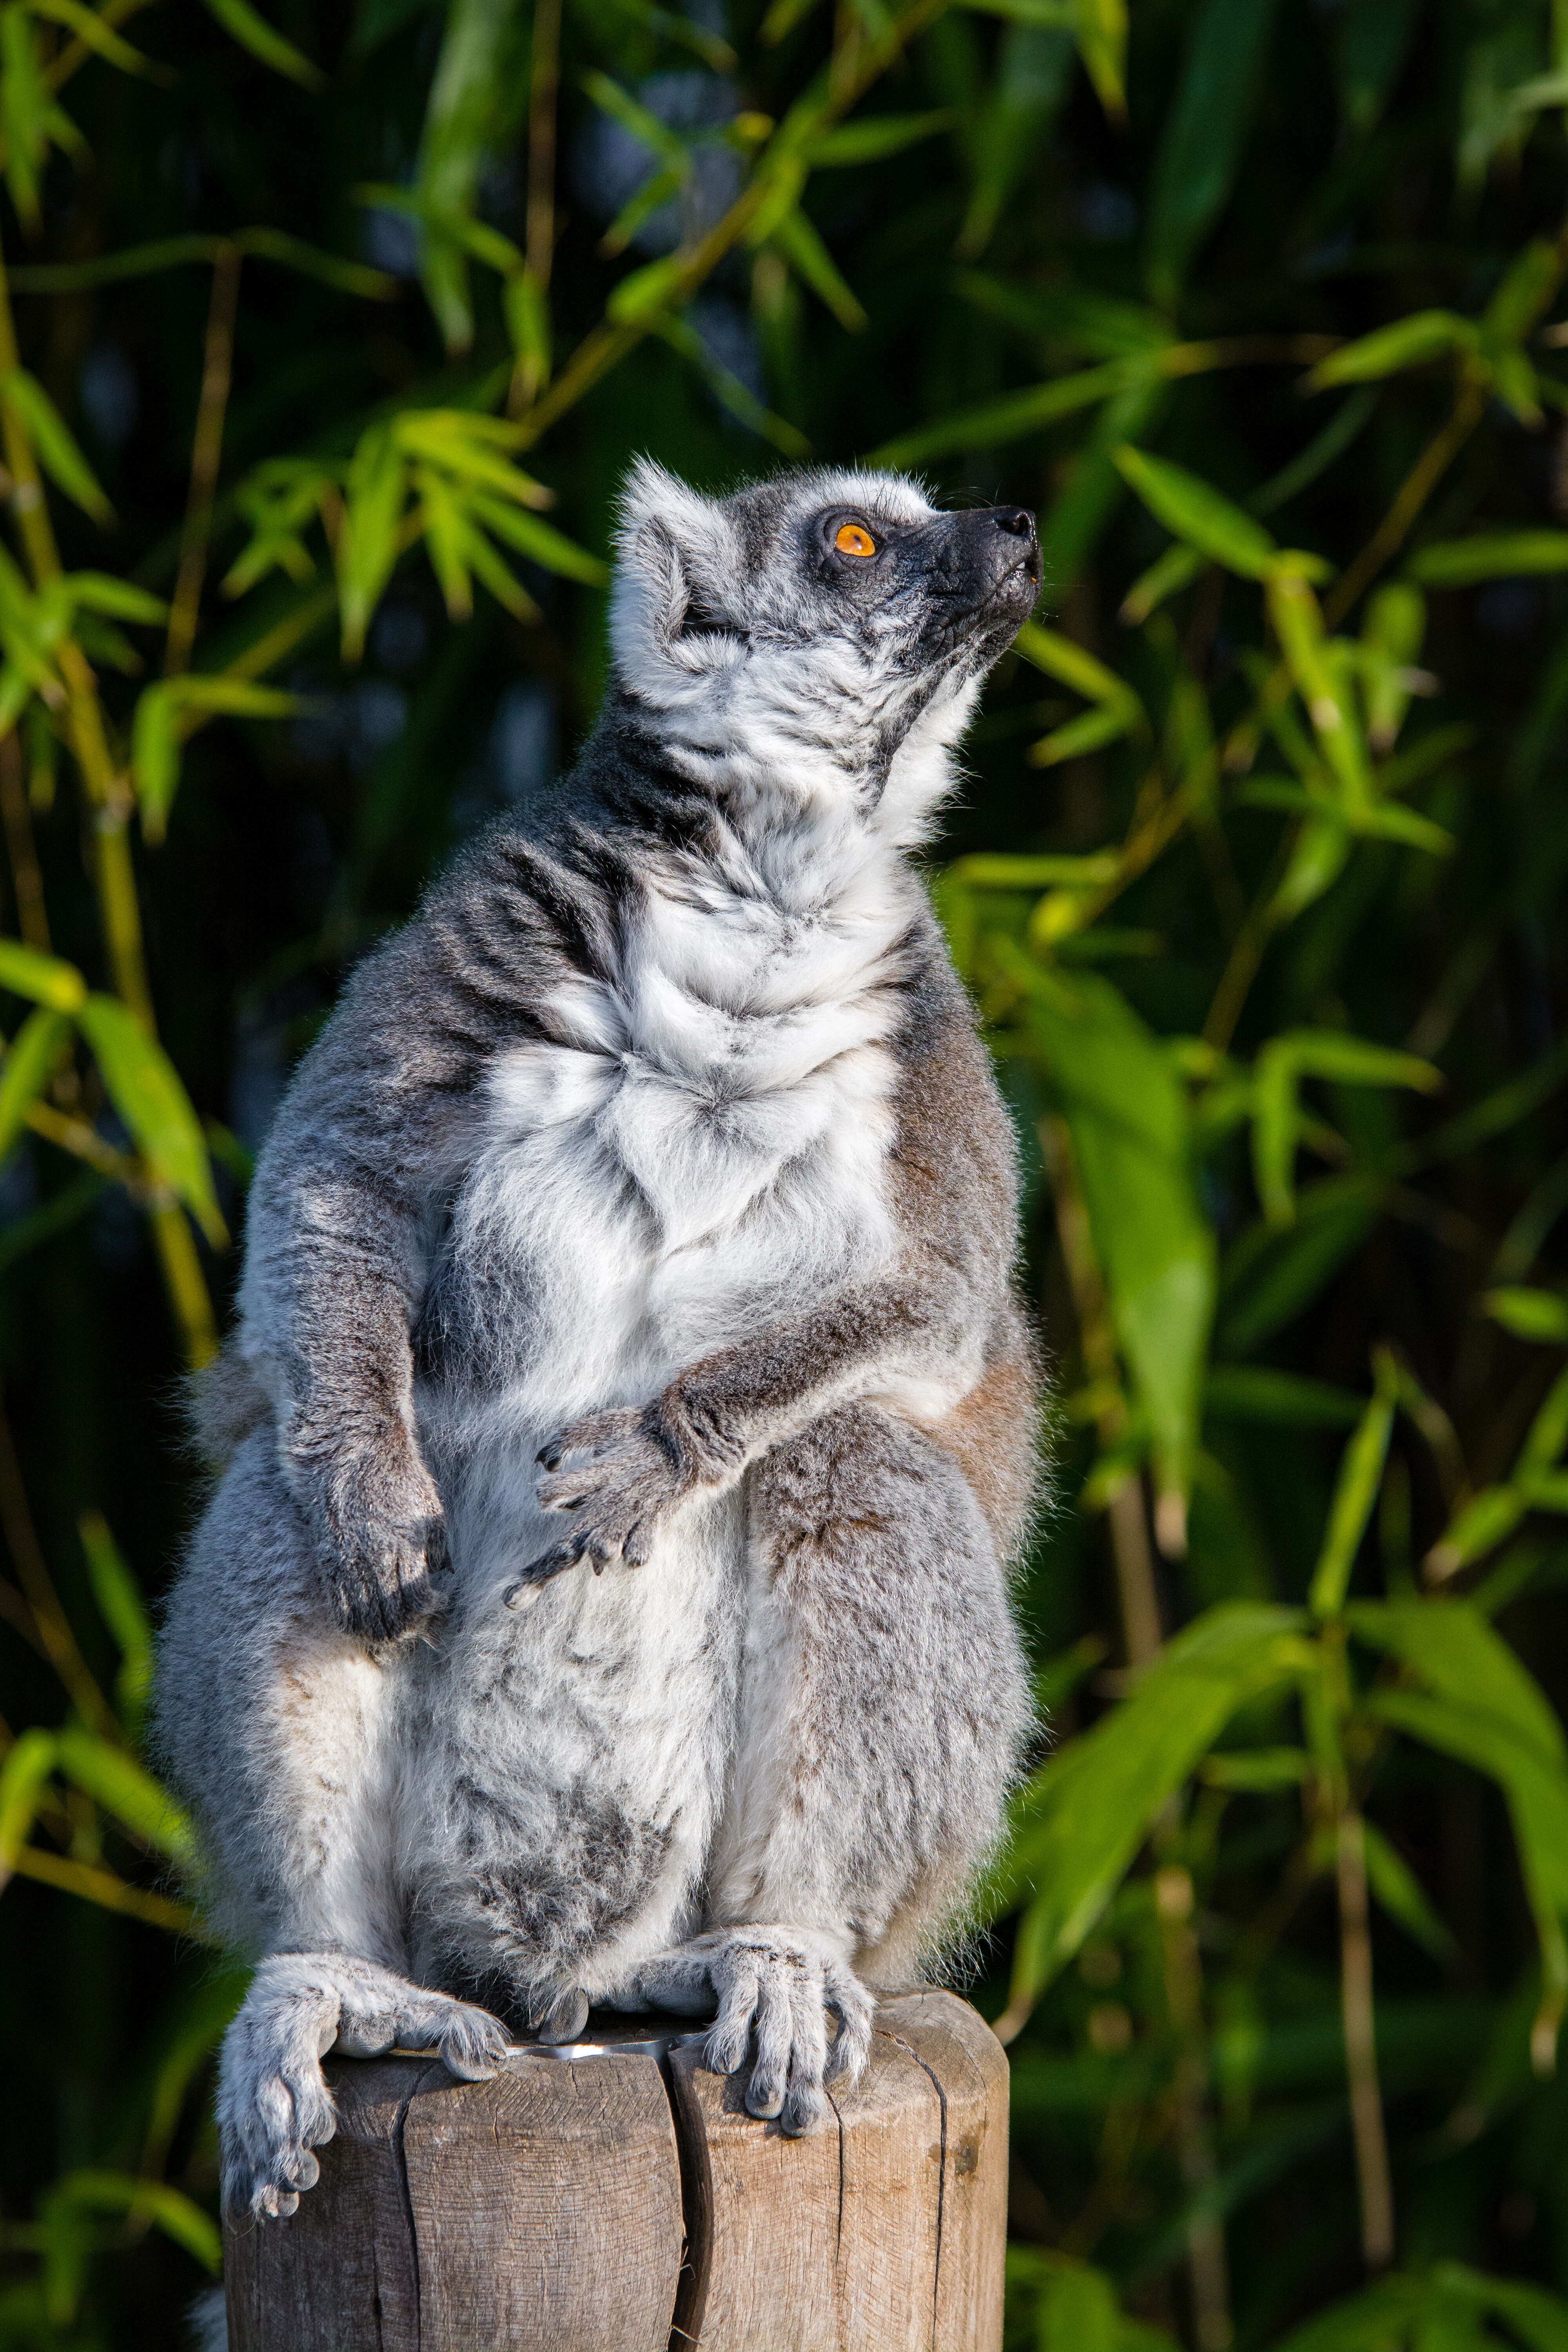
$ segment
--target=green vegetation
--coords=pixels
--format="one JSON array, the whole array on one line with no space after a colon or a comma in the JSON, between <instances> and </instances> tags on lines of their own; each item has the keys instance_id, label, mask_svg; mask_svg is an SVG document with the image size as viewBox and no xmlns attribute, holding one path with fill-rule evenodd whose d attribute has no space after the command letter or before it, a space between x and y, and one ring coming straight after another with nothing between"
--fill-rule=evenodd
<instances>
[{"instance_id":1,"label":"green vegetation","mask_svg":"<svg viewBox=\"0 0 1568 2352\"><path fill-rule=\"evenodd\" d=\"M167 2347L216 2252L210 2060L239 1991L176 1893L186 1832L142 1759L151 1619L195 1492L172 1399L223 1325L251 1146L343 973L466 828L542 787L591 716L603 672L602 582L616 480L639 447L704 485L805 453L922 467L945 494L1038 505L1049 591L990 692L932 880L1016 1108L1028 1184L1028 1276L1058 1368L1058 1496L1021 1587L1053 1726L987 1891L973 1990L1012 2042L1016 2102L1009 2347L1559 2352L1568 2346L1568 962L1556 924L1568 876L1568 16L1540 0L359 0L353 5L10 0L0 10L0 1914L8 2125L0 2158L0 2347Z\"/></svg>"}]
</instances>

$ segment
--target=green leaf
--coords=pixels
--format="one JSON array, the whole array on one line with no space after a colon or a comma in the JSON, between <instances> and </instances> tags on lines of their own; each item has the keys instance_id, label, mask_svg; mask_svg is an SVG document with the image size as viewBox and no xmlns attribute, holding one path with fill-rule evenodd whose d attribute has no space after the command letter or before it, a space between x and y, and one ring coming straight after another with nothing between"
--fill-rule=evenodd
<instances>
[{"instance_id":1,"label":"green leaf","mask_svg":"<svg viewBox=\"0 0 1568 2352\"><path fill-rule=\"evenodd\" d=\"M65 1013L41 1005L28 1016L5 1052L0 1069L0 1161L8 1155L22 1133L28 1111L50 1084L71 1035L71 1023Z\"/></svg>"},{"instance_id":2,"label":"green leaf","mask_svg":"<svg viewBox=\"0 0 1568 2352\"><path fill-rule=\"evenodd\" d=\"M994 82L966 140L974 176L958 242L958 252L971 258L984 250L1008 199L1057 120L1069 88L1076 47L1070 24L1008 23L999 42ZM1005 303L1015 289L1006 289L1002 299Z\"/></svg>"},{"instance_id":3,"label":"green leaf","mask_svg":"<svg viewBox=\"0 0 1568 2352\"><path fill-rule=\"evenodd\" d=\"M1441 1960L1453 1957L1455 1941L1431 1906L1423 1889L1398 1853L1370 1822L1363 1821L1363 1839L1366 1874L1371 1892L1383 1909L1433 1957Z\"/></svg>"},{"instance_id":4,"label":"green leaf","mask_svg":"<svg viewBox=\"0 0 1568 2352\"><path fill-rule=\"evenodd\" d=\"M1151 1432L1161 1489L1185 1496L1197 1438L1203 1371L1215 1295L1214 1237L1198 1204L1190 1160L1185 1099L1169 1055L1110 984L1095 975L1075 973L1070 988L1034 968L1027 1017L1041 1053L1043 1067L1070 1130L1098 1257L1105 1274L1115 1324Z\"/></svg>"},{"instance_id":5,"label":"green leaf","mask_svg":"<svg viewBox=\"0 0 1568 2352\"><path fill-rule=\"evenodd\" d=\"M60 489L93 520L104 527L114 521L113 510L76 442L40 383L24 369L15 368L0 375L0 399L32 441L41 466Z\"/></svg>"},{"instance_id":6,"label":"green leaf","mask_svg":"<svg viewBox=\"0 0 1568 2352\"><path fill-rule=\"evenodd\" d=\"M78 1520L79 1532L97 1606L122 1656L116 1694L121 1718L132 1738L139 1736L151 1690L153 1667L153 1629L142 1592L100 1513L86 1511Z\"/></svg>"},{"instance_id":7,"label":"green leaf","mask_svg":"<svg viewBox=\"0 0 1568 2352\"><path fill-rule=\"evenodd\" d=\"M47 2193L49 2205L146 2219L216 2277L222 2266L222 2239L216 2223L186 2195L164 2183L132 2175L85 2169L65 2175Z\"/></svg>"},{"instance_id":8,"label":"green leaf","mask_svg":"<svg viewBox=\"0 0 1568 2352\"><path fill-rule=\"evenodd\" d=\"M1203 570L1206 559L1200 550L1178 540L1135 581L1120 606L1119 617L1126 625L1139 625L1167 599L1193 583Z\"/></svg>"},{"instance_id":9,"label":"green leaf","mask_svg":"<svg viewBox=\"0 0 1568 2352\"><path fill-rule=\"evenodd\" d=\"M1279 556L1275 542L1261 524L1186 469L1125 445L1113 453L1118 470L1147 508L1174 536L1230 570L1252 578L1266 578Z\"/></svg>"},{"instance_id":10,"label":"green leaf","mask_svg":"<svg viewBox=\"0 0 1568 2352\"><path fill-rule=\"evenodd\" d=\"M195 1854L195 1838L190 1825L165 1789L126 1751L83 1729L70 1727L56 1736L58 1768L145 1843L176 1862L190 1863Z\"/></svg>"},{"instance_id":11,"label":"green leaf","mask_svg":"<svg viewBox=\"0 0 1568 2352\"><path fill-rule=\"evenodd\" d=\"M798 205L785 212L773 226L772 240L804 282L813 290L847 331L859 332L868 324L866 311L839 272L816 228Z\"/></svg>"},{"instance_id":12,"label":"green leaf","mask_svg":"<svg viewBox=\"0 0 1568 2352\"><path fill-rule=\"evenodd\" d=\"M1220 1418L1295 1427L1352 1426L1361 1421L1364 1398L1321 1381L1269 1368L1222 1365L1212 1368L1205 1383L1205 1411Z\"/></svg>"},{"instance_id":13,"label":"green leaf","mask_svg":"<svg viewBox=\"0 0 1568 2352\"><path fill-rule=\"evenodd\" d=\"M55 1736L37 1727L20 1733L0 1763L0 1885L11 1874L16 1855L29 1835L48 1780L56 1767L57 1747Z\"/></svg>"},{"instance_id":14,"label":"green leaf","mask_svg":"<svg viewBox=\"0 0 1568 2352\"><path fill-rule=\"evenodd\" d=\"M1480 1310L1519 1338L1544 1344L1568 1345L1568 1300L1556 1293L1526 1287L1501 1287L1484 1293L1479 1302Z\"/></svg>"},{"instance_id":15,"label":"green leaf","mask_svg":"<svg viewBox=\"0 0 1568 2352\"><path fill-rule=\"evenodd\" d=\"M86 1000L87 989L81 975L71 964L12 940L0 938L0 988L59 1012L75 1013Z\"/></svg>"},{"instance_id":16,"label":"green leaf","mask_svg":"<svg viewBox=\"0 0 1568 2352\"><path fill-rule=\"evenodd\" d=\"M1345 345L1316 364L1308 378L1308 389L1316 392L1339 384L1376 381L1426 363L1448 352L1473 348L1477 331L1472 323L1446 310L1432 310L1410 315Z\"/></svg>"},{"instance_id":17,"label":"green leaf","mask_svg":"<svg viewBox=\"0 0 1568 2352\"><path fill-rule=\"evenodd\" d=\"M605 584L609 574L603 562L531 513L513 508L501 509L496 502L481 498L472 501L472 513L494 537L498 537L544 569L595 587Z\"/></svg>"},{"instance_id":18,"label":"green leaf","mask_svg":"<svg viewBox=\"0 0 1568 2352\"><path fill-rule=\"evenodd\" d=\"M957 118L950 108L921 113L868 116L836 128L807 142L801 152L807 162L816 167L842 166L877 161L951 128Z\"/></svg>"},{"instance_id":19,"label":"green leaf","mask_svg":"<svg viewBox=\"0 0 1568 2352\"><path fill-rule=\"evenodd\" d=\"M160 681L144 690L138 700L132 724L132 771L142 813L144 836L151 844L162 841L179 781L180 750L184 729L195 715L275 718L291 715L300 708L297 696L245 678L199 672Z\"/></svg>"},{"instance_id":20,"label":"green leaf","mask_svg":"<svg viewBox=\"0 0 1568 2352\"><path fill-rule=\"evenodd\" d=\"M1286 2335L1277 2352L1386 2352L1407 2341L1409 2329L1428 2302L1430 2291L1426 2282L1395 2274L1331 2307Z\"/></svg>"},{"instance_id":21,"label":"green leaf","mask_svg":"<svg viewBox=\"0 0 1568 2352\"><path fill-rule=\"evenodd\" d=\"M104 20L103 16L79 0L28 0L29 12L66 26L86 46L119 69L135 75L153 73L160 79L168 79L150 59L124 40Z\"/></svg>"},{"instance_id":22,"label":"green leaf","mask_svg":"<svg viewBox=\"0 0 1568 2352\"><path fill-rule=\"evenodd\" d=\"M473 342L474 325L462 226L471 219L483 172L494 159L529 82L513 51L519 16L510 0L449 0L422 130L416 191L424 224L419 259L421 280L449 352L466 352Z\"/></svg>"},{"instance_id":23,"label":"green leaf","mask_svg":"<svg viewBox=\"0 0 1568 2352\"><path fill-rule=\"evenodd\" d=\"M1315 1616L1336 1617L1342 1609L1351 1571L1382 1480L1398 1394L1398 1375L1391 1359L1384 1354L1378 1360L1376 1390L1342 1458L1321 1550L1312 1578L1308 1601Z\"/></svg>"},{"instance_id":24,"label":"green leaf","mask_svg":"<svg viewBox=\"0 0 1568 2352\"><path fill-rule=\"evenodd\" d=\"M189 1209L212 1244L220 1246L226 1237L213 1190L211 1168L202 1127L171 1061L122 1003L106 996L89 993L78 1010L77 1020L98 1062L113 1102L156 1181L167 1186Z\"/></svg>"},{"instance_id":25,"label":"green leaf","mask_svg":"<svg viewBox=\"0 0 1568 2352\"><path fill-rule=\"evenodd\" d=\"M982 1895L984 1916L1004 1916L1030 1887L1036 1890L1020 1927L1010 2012L1030 2004L1089 1936L1155 1820L1239 1708L1296 1673L1301 1662L1301 1612L1264 1603L1233 1602L1210 1612L1172 1640L1117 1708L1041 1767L1013 1802L1011 1842Z\"/></svg>"},{"instance_id":26,"label":"green leaf","mask_svg":"<svg viewBox=\"0 0 1568 2352\"><path fill-rule=\"evenodd\" d=\"M381 425L371 427L359 440L347 473L345 502L336 554L343 658L355 662L362 655L370 620L396 564L406 487L406 463L389 425Z\"/></svg>"},{"instance_id":27,"label":"green leaf","mask_svg":"<svg viewBox=\"0 0 1568 2352\"><path fill-rule=\"evenodd\" d=\"M210 14L239 45L269 68L299 82L304 88L313 91L325 88L327 76L285 38L246 0L203 0Z\"/></svg>"},{"instance_id":28,"label":"green leaf","mask_svg":"<svg viewBox=\"0 0 1568 2352\"><path fill-rule=\"evenodd\" d=\"M1366 1713L1495 1780L1506 1795L1521 1865L1542 1951L1542 2000L1532 2033L1532 2054L1538 2074L1552 2070L1558 2029L1568 1996L1568 1946L1563 1928L1568 1915L1568 1768L1545 1757L1534 1738L1510 1720L1450 1695L1439 1699L1406 1691L1374 1693L1365 1702Z\"/></svg>"},{"instance_id":29,"label":"green leaf","mask_svg":"<svg viewBox=\"0 0 1568 2352\"><path fill-rule=\"evenodd\" d=\"M864 461L870 467L900 469L956 449L979 449L1021 439L1079 408L1098 403L1122 388L1128 379L1128 362L1119 361L969 407L918 427L882 446Z\"/></svg>"},{"instance_id":30,"label":"green leaf","mask_svg":"<svg viewBox=\"0 0 1568 2352\"><path fill-rule=\"evenodd\" d=\"M1395 1655L1437 1697L1485 1710L1511 1724L1516 1735L1536 1748L1544 1763L1568 1770L1568 1741L1553 1707L1511 1647L1482 1614L1463 1600L1442 1599L1405 1601L1352 1603L1346 1619L1355 1637Z\"/></svg>"},{"instance_id":31,"label":"green leaf","mask_svg":"<svg viewBox=\"0 0 1568 2352\"><path fill-rule=\"evenodd\" d=\"M1369 740L1375 751L1385 753L1395 740L1409 705L1414 666L1419 658L1426 629L1426 604L1420 590L1406 581L1384 583L1369 600L1362 631L1363 682Z\"/></svg>"},{"instance_id":32,"label":"green leaf","mask_svg":"<svg viewBox=\"0 0 1568 2352\"><path fill-rule=\"evenodd\" d=\"M1025 622L1015 641L1015 649L1037 668L1069 687L1089 700L1104 703L1117 703L1128 695L1128 687L1115 673L1070 639L1034 621Z\"/></svg>"},{"instance_id":33,"label":"green leaf","mask_svg":"<svg viewBox=\"0 0 1568 2352\"><path fill-rule=\"evenodd\" d=\"M1568 531L1541 529L1473 534L1468 538L1428 545L1412 557L1406 568L1410 578L1428 587L1457 589L1495 578L1568 572Z\"/></svg>"},{"instance_id":34,"label":"green leaf","mask_svg":"<svg viewBox=\"0 0 1568 2352\"><path fill-rule=\"evenodd\" d=\"M1173 306L1192 255L1218 216L1234 184L1258 74L1273 15L1273 0L1204 0L1194 18L1174 100L1167 111L1151 180L1145 265L1151 290L1161 304Z\"/></svg>"}]
</instances>

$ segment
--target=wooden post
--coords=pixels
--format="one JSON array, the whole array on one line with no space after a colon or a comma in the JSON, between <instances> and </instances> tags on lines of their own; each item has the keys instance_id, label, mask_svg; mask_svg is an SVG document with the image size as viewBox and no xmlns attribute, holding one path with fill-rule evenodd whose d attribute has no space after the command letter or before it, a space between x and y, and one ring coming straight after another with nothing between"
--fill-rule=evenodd
<instances>
[{"instance_id":1,"label":"wooden post","mask_svg":"<svg viewBox=\"0 0 1568 2352\"><path fill-rule=\"evenodd\" d=\"M700 2067L702 2033L658 2021L616 2021L600 2039L552 2052L524 2045L489 2084L458 2084L429 2057L328 2061L341 2121L336 2137L320 2151L322 2177L290 2219L225 2231L230 2352L1000 2352L1007 2162L1007 2062L988 2026L952 1994L923 1990L882 2000L868 2072L855 2092L835 2093L828 2126L795 2141L743 2113L740 2078L718 2078Z\"/></svg>"}]
</instances>

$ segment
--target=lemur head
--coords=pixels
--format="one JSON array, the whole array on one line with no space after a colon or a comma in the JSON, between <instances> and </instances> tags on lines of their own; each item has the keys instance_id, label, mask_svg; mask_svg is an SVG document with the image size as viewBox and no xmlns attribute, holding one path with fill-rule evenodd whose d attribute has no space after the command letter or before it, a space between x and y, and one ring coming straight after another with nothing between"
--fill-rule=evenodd
<instances>
[{"instance_id":1,"label":"lemur head","mask_svg":"<svg viewBox=\"0 0 1568 2352\"><path fill-rule=\"evenodd\" d=\"M647 459L634 467L623 500L611 634L620 687L696 757L800 762L885 784L896 755L910 738L947 744L960 732L982 678L1031 612L1039 589L1040 558L1033 514L1013 506L940 512L908 478L887 473L806 469L748 486L720 500L700 496Z\"/></svg>"}]
</instances>

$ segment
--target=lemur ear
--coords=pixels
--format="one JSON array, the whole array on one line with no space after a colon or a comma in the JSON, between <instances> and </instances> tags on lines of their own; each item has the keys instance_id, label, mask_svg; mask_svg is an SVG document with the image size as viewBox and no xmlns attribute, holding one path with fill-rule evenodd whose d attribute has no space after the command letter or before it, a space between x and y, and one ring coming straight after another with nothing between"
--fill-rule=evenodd
<instances>
[{"instance_id":1,"label":"lemur ear","mask_svg":"<svg viewBox=\"0 0 1568 2352\"><path fill-rule=\"evenodd\" d=\"M611 594L610 639L617 665L629 683L641 684L663 667L686 670L710 666L715 636L725 635L722 612L724 583L736 580L740 551L732 525L724 511L646 457L636 462L623 493L616 539L618 559Z\"/></svg>"}]
</instances>

